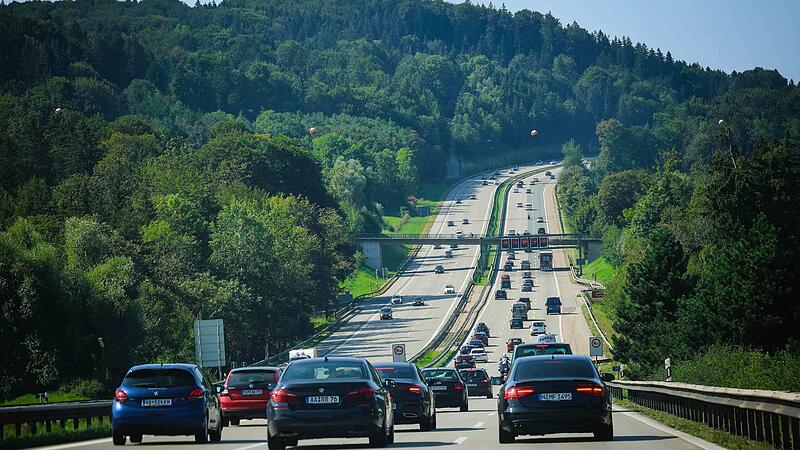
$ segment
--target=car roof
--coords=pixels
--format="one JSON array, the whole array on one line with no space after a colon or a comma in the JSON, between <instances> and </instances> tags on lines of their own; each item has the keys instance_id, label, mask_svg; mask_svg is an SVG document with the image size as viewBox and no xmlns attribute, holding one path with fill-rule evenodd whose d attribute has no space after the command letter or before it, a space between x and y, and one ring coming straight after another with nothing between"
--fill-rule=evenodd
<instances>
[{"instance_id":1,"label":"car roof","mask_svg":"<svg viewBox=\"0 0 800 450\"><path fill-rule=\"evenodd\" d=\"M374 363L373 366L377 368L380 367L393 367L395 368L400 367L414 367L416 366L412 363L404 362L383 362L379 363Z\"/></svg>"},{"instance_id":2,"label":"car roof","mask_svg":"<svg viewBox=\"0 0 800 450\"><path fill-rule=\"evenodd\" d=\"M278 367L270 366L248 366L246 367L239 367L230 370L231 373L236 372L254 371L261 370L279 370L279 368Z\"/></svg>"},{"instance_id":3,"label":"car roof","mask_svg":"<svg viewBox=\"0 0 800 450\"><path fill-rule=\"evenodd\" d=\"M441 367L437 368L422 368L423 372L427 371L440 370L451 371L456 372L458 371L454 368L444 367Z\"/></svg>"},{"instance_id":4,"label":"car roof","mask_svg":"<svg viewBox=\"0 0 800 450\"><path fill-rule=\"evenodd\" d=\"M161 368L168 369L181 369L191 371L199 367L195 364L183 363L172 363L162 364L158 363L156 364L147 364L137 365L130 368L129 371L149 369L157 369Z\"/></svg>"},{"instance_id":5,"label":"car roof","mask_svg":"<svg viewBox=\"0 0 800 450\"><path fill-rule=\"evenodd\" d=\"M572 354L573 355L554 354L550 355L546 355L526 356L515 359L515 365L517 361L525 361L529 362L544 361L550 361L554 360L559 361L583 361L592 364L592 361L590 357L586 355Z\"/></svg>"},{"instance_id":6,"label":"car roof","mask_svg":"<svg viewBox=\"0 0 800 450\"><path fill-rule=\"evenodd\" d=\"M362 358L352 357L319 357L315 358L306 358L293 361L292 364L302 365L303 364L309 364L320 360L324 360L332 362L366 362L366 360Z\"/></svg>"}]
</instances>

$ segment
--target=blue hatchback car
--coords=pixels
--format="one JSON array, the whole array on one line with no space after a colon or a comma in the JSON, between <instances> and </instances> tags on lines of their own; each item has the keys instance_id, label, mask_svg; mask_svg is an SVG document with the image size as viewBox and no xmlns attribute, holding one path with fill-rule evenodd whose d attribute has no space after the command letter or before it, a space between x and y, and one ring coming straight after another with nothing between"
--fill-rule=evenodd
<instances>
[{"instance_id":1,"label":"blue hatchback car","mask_svg":"<svg viewBox=\"0 0 800 450\"><path fill-rule=\"evenodd\" d=\"M196 443L221 440L223 426L220 403L213 386L195 364L148 364L131 367L116 392L111 414L113 441L114 445L124 445L128 436L133 443L142 443L142 435L194 435Z\"/></svg>"}]
</instances>

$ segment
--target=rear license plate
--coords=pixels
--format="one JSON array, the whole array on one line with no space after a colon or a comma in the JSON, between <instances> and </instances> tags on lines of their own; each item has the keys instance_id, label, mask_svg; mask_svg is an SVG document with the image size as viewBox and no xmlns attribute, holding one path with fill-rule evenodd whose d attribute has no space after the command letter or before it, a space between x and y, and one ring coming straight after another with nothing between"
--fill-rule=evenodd
<instances>
[{"instance_id":1,"label":"rear license plate","mask_svg":"<svg viewBox=\"0 0 800 450\"><path fill-rule=\"evenodd\" d=\"M559 401L572 400L572 393L543 393L538 395L538 399L542 401Z\"/></svg>"},{"instance_id":2,"label":"rear license plate","mask_svg":"<svg viewBox=\"0 0 800 450\"><path fill-rule=\"evenodd\" d=\"M252 389L250 390L243 390L241 391L241 395L246 396L258 395L262 395L263 393L263 389Z\"/></svg>"},{"instance_id":3,"label":"rear license plate","mask_svg":"<svg viewBox=\"0 0 800 450\"><path fill-rule=\"evenodd\" d=\"M468 383L467 386L470 387L476 387L479 385L476 383Z\"/></svg>"},{"instance_id":4,"label":"rear license plate","mask_svg":"<svg viewBox=\"0 0 800 450\"><path fill-rule=\"evenodd\" d=\"M142 407L155 407L172 406L172 399L142 399Z\"/></svg>"},{"instance_id":5,"label":"rear license plate","mask_svg":"<svg viewBox=\"0 0 800 450\"><path fill-rule=\"evenodd\" d=\"M306 398L306 404L334 404L339 402L339 396L311 396Z\"/></svg>"},{"instance_id":6,"label":"rear license plate","mask_svg":"<svg viewBox=\"0 0 800 450\"><path fill-rule=\"evenodd\" d=\"M440 391L447 390L447 386L431 386L431 389L435 391Z\"/></svg>"}]
</instances>

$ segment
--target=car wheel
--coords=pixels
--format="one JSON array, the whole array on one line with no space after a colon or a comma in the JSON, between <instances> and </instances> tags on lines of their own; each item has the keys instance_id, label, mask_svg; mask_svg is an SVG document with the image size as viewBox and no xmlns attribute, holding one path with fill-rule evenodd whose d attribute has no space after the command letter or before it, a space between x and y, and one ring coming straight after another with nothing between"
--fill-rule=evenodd
<instances>
[{"instance_id":1,"label":"car wheel","mask_svg":"<svg viewBox=\"0 0 800 450\"><path fill-rule=\"evenodd\" d=\"M222 423L220 423L217 430L213 430L209 432L211 442L217 442L221 441L223 429L223 427Z\"/></svg>"},{"instance_id":2,"label":"car wheel","mask_svg":"<svg viewBox=\"0 0 800 450\"><path fill-rule=\"evenodd\" d=\"M385 421L383 425L377 432L370 435L369 438L369 443L370 447L377 448L382 448L387 446L388 442L388 432Z\"/></svg>"},{"instance_id":3,"label":"car wheel","mask_svg":"<svg viewBox=\"0 0 800 450\"><path fill-rule=\"evenodd\" d=\"M431 425L432 430L438 429L437 428L437 417L434 409L432 420L432 427Z\"/></svg>"},{"instance_id":4,"label":"car wheel","mask_svg":"<svg viewBox=\"0 0 800 450\"><path fill-rule=\"evenodd\" d=\"M195 433L195 443L207 443L209 439L208 417L204 419L204 427Z\"/></svg>"},{"instance_id":5,"label":"car wheel","mask_svg":"<svg viewBox=\"0 0 800 450\"><path fill-rule=\"evenodd\" d=\"M613 426L613 421L609 425L605 426L598 431L594 432L594 436L596 440L601 441L612 441L614 437Z\"/></svg>"},{"instance_id":6,"label":"car wheel","mask_svg":"<svg viewBox=\"0 0 800 450\"><path fill-rule=\"evenodd\" d=\"M431 416L423 416L423 417L420 422L420 431L426 432L427 431L431 431L433 428L433 422L434 418Z\"/></svg>"},{"instance_id":7,"label":"car wheel","mask_svg":"<svg viewBox=\"0 0 800 450\"><path fill-rule=\"evenodd\" d=\"M486 398L489 399L495 398L494 397L493 393L489 392L491 393L488 393Z\"/></svg>"},{"instance_id":8,"label":"car wheel","mask_svg":"<svg viewBox=\"0 0 800 450\"><path fill-rule=\"evenodd\" d=\"M463 412L468 412L469 410L469 406L467 401L460 406L460 411Z\"/></svg>"},{"instance_id":9,"label":"car wheel","mask_svg":"<svg viewBox=\"0 0 800 450\"><path fill-rule=\"evenodd\" d=\"M117 446L121 446L126 444L126 439L125 435L120 432L116 431L112 431L112 437L113 445Z\"/></svg>"},{"instance_id":10,"label":"car wheel","mask_svg":"<svg viewBox=\"0 0 800 450\"><path fill-rule=\"evenodd\" d=\"M240 424L240 419L231 419L230 421L231 425L235 426L239 426Z\"/></svg>"},{"instance_id":11,"label":"car wheel","mask_svg":"<svg viewBox=\"0 0 800 450\"><path fill-rule=\"evenodd\" d=\"M294 438L292 439L286 439L284 440L287 447L291 447L299 445L298 444L298 439Z\"/></svg>"},{"instance_id":12,"label":"car wheel","mask_svg":"<svg viewBox=\"0 0 800 450\"><path fill-rule=\"evenodd\" d=\"M499 427L499 443L501 444L514 443L515 441L515 434L512 432L505 431L502 427Z\"/></svg>"},{"instance_id":13,"label":"car wheel","mask_svg":"<svg viewBox=\"0 0 800 450\"><path fill-rule=\"evenodd\" d=\"M287 446L287 442L281 436L277 436L271 435L268 430L267 435L267 442L269 450L285 450Z\"/></svg>"},{"instance_id":14,"label":"car wheel","mask_svg":"<svg viewBox=\"0 0 800 450\"><path fill-rule=\"evenodd\" d=\"M142 443L143 439L143 435L141 434L136 434L134 435L130 435L130 441L133 443Z\"/></svg>"},{"instance_id":15,"label":"car wheel","mask_svg":"<svg viewBox=\"0 0 800 450\"><path fill-rule=\"evenodd\" d=\"M394 423L392 423L387 440L388 444L393 444L395 440L395 436Z\"/></svg>"}]
</instances>

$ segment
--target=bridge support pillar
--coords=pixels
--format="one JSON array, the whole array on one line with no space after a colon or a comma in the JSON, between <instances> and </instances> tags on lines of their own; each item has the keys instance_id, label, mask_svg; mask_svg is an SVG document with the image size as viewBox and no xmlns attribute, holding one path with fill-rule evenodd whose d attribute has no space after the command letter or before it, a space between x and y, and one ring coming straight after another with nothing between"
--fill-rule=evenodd
<instances>
[{"instance_id":1,"label":"bridge support pillar","mask_svg":"<svg viewBox=\"0 0 800 450\"><path fill-rule=\"evenodd\" d=\"M376 241L362 241L360 244L366 265L374 269L379 269L383 267L382 260L382 251L381 244Z\"/></svg>"},{"instance_id":2,"label":"bridge support pillar","mask_svg":"<svg viewBox=\"0 0 800 450\"><path fill-rule=\"evenodd\" d=\"M486 245L481 245L480 248L479 264L479 268L482 270L486 270L488 266L488 246Z\"/></svg>"}]
</instances>

